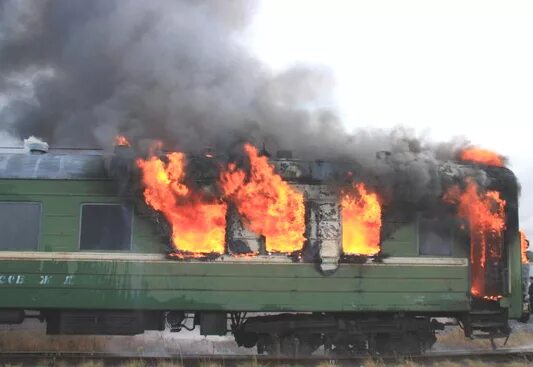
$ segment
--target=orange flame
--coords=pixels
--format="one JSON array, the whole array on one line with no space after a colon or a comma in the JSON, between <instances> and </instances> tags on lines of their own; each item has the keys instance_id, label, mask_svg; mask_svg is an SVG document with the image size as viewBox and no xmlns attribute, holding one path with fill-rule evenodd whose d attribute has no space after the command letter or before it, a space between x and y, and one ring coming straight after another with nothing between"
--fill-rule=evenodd
<instances>
[{"instance_id":1,"label":"orange flame","mask_svg":"<svg viewBox=\"0 0 533 367\"><path fill-rule=\"evenodd\" d=\"M341 205L342 211L342 241L344 254L353 255L376 255L380 250L381 212L381 205L378 197L376 193L369 192L363 183L358 183L353 186L353 190L344 190L342 193Z\"/></svg>"},{"instance_id":2,"label":"orange flame","mask_svg":"<svg viewBox=\"0 0 533 367\"><path fill-rule=\"evenodd\" d=\"M502 157L498 154L489 150L479 148L475 147L471 147L463 150L460 154L460 161L470 162L492 166L503 167L504 165L504 161Z\"/></svg>"},{"instance_id":3,"label":"orange flame","mask_svg":"<svg viewBox=\"0 0 533 367\"><path fill-rule=\"evenodd\" d=\"M458 203L458 213L460 217L467 221L469 225L470 235L471 290L472 295L478 297L492 298L500 296L498 294L488 294L495 291L486 289L485 280L485 269L488 261L492 262L497 261L501 258L503 239L503 232L505 229L505 200L500 198L500 192L494 191L480 192L476 183L471 179L466 179L467 186L465 191L461 192L458 186L452 187L446 194L444 198L445 201Z\"/></svg>"},{"instance_id":4,"label":"orange flame","mask_svg":"<svg viewBox=\"0 0 533 367\"><path fill-rule=\"evenodd\" d=\"M115 146L123 146L130 147L131 145L127 138L125 136L121 135L117 135L115 138Z\"/></svg>"},{"instance_id":5,"label":"orange flame","mask_svg":"<svg viewBox=\"0 0 533 367\"><path fill-rule=\"evenodd\" d=\"M524 264L528 264L529 262L527 255L528 248L529 246L529 242L525 233L523 230L520 230L521 253L521 262Z\"/></svg>"},{"instance_id":6,"label":"orange flame","mask_svg":"<svg viewBox=\"0 0 533 367\"><path fill-rule=\"evenodd\" d=\"M304 217L305 213L303 194L293 188L274 171L274 166L269 163L267 157L259 155L258 150L250 144L245 144L244 149L248 156L251 165L249 178L244 171L236 168L235 164L229 164L227 170L221 174L221 184L225 195L235 203L237 210L252 231L266 237L266 252L279 252L288 253L300 250L303 246L305 227Z\"/></svg>"},{"instance_id":7,"label":"orange flame","mask_svg":"<svg viewBox=\"0 0 533 367\"><path fill-rule=\"evenodd\" d=\"M483 296L482 298L486 300L493 301L497 301L503 298L503 296L499 295L495 295L497 296Z\"/></svg>"},{"instance_id":8,"label":"orange flame","mask_svg":"<svg viewBox=\"0 0 533 367\"><path fill-rule=\"evenodd\" d=\"M201 195L193 192L184 182L185 178L185 154L177 152L166 154L169 163L165 163L157 157L153 156L146 160L138 159L137 164L143 173L144 195L146 203L156 210L161 211L172 227L172 243L177 250L195 254L223 253L225 244L226 204L221 202L210 201Z\"/></svg>"}]
</instances>

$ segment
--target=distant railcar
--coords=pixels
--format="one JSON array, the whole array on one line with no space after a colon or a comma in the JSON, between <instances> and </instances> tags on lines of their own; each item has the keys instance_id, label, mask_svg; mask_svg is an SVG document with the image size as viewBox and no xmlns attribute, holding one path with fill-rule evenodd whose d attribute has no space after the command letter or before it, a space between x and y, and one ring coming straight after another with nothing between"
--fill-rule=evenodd
<instances>
[{"instance_id":1,"label":"distant railcar","mask_svg":"<svg viewBox=\"0 0 533 367\"><path fill-rule=\"evenodd\" d=\"M466 336L498 337L510 335L509 319L525 319L528 314L523 278L518 227L517 183L513 174L505 168L483 167L494 191L498 190L507 202L501 261L490 266L489 280L502 296L497 298L475 298L471 293L469 238L454 221L449 222L435 214L420 209L408 220L398 216L384 214L380 256L374 257L343 257L339 247L339 201L325 188L325 182L340 168L334 164L286 159L271 160L281 175L306 195L306 242L303 252L290 256L261 252L261 242L230 218L227 223L226 253L210 259L177 259L166 256L169 240L150 212L141 208L139 200L123 182L135 170L126 147L117 156L109 157L97 151L51 151L44 154L32 154L17 150L0 152L0 323L21 323L31 310L46 322L48 334L100 334L129 335L168 328L178 332L192 315L202 335L223 335L231 331L239 345L258 348L259 353L308 354L322 345L331 352L418 353L430 347L436 341L435 332L444 327L436 317L455 318L464 328ZM328 225L338 229L335 236L326 239L319 227ZM199 159L196 163L202 172L209 172L210 163ZM252 256L238 256L251 250L261 253ZM329 216L320 211L324 206L334 211ZM210 174L204 174L198 180L210 181Z\"/></svg>"}]
</instances>

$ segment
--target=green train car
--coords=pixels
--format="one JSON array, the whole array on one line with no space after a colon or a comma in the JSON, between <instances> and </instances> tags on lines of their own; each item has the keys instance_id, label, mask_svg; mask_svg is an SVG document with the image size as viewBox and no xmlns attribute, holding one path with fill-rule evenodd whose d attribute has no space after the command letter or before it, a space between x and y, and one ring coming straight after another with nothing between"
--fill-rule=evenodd
<instances>
[{"instance_id":1,"label":"green train car","mask_svg":"<svg viewBox=\"0 0 533 367\"><path fill-rule=\"evenodd\" d=\"M192 325L199 327L201 335L224 335L231 331L239 345L258 348L259 353L308 354L322 345L331 352L420 353L435 342L435 332L445 327L437 318L453 318L464 328L466 336L495 338L510 335L509 319L526 319L528 314L523 281L518 225L517 184L513 174L505 168L481 167L492 180L491 188L500 191L507 202L503 253L491 276L503 296L497 299L472 298L468 238L460 228L437 217L427 217L422 209L408 219L385 215L380 256L354 259L321 247L320 206L338 207L331 195L313 194L336 168L333 164L285 159L271 160L282 176L306 193L306 217L319 218L306 229L306 250L297 256L276 255L238 256L239 246L228 244L226 254L208 259L178 259L166 256L170 241L151 211L142 207L139 188L131 190L132 182L140 182L130 153L125 149L109 156L97 151L54 150L41 154L12 149L0 152L0 323L19 324L27 317L39 317L46 325L48 334L90 334L129 335L168 328L173 332ZM250 242L243 233L239 244ZM208 174L198 180L209 181Z\"/></svg>"}]
</instances>

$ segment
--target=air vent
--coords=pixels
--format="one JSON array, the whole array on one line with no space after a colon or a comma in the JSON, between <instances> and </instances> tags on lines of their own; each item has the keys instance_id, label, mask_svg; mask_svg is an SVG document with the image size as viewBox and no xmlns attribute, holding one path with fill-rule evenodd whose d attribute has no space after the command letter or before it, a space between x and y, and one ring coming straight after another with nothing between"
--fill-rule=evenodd
<instances>
[{"instance_id":1,"label":"air vent","mask_svg":"<svg viewBox=\"0 0 533 367\"><path fill-rule=\"evenodd\" d=\"M44 154L48 152L49 150L49 144L33 136L31 136L27 139L24 139L24 147L29 153L34 154Z\"/></svg>"}]
</instances>

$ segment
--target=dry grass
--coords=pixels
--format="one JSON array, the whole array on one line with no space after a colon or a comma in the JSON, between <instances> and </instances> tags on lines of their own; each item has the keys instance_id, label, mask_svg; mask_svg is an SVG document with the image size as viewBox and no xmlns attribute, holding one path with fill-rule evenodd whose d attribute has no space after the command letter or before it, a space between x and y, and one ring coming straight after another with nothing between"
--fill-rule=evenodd
<instances>
[{"instance_id":1,"label":"dry grass","mask_svg":"<svg viewBox=\"0 0 533 367\"><path fill-rule=\"evenodd\" d=\"M95 351L103 350L107 343L109 337L101 336L97 337L79 336L66 336L62 335L56 336L43 335L42 333L25 330L20 331L0 330L0 350L7 351Z\"/></svg>"},{"instance_id":2,"label":"dry grass","mask_svg":"<svg viewBox=\"0 0 533 367\"><path fill-rule=\"evenodd\" d=\"M159 362L157 365L157 367L182 367L184 366L180 363L176 362L162 361L164 362Z\"/></svg>"},{"instance_id":3,"label":"dry grass","mask_svg":"<svg viewBox=\"0 0 533 367\"><path fill-rule=\"evenodd\" d=\"M121 364L121 367L147 367L147 365L145 361L141 360L132 360L134 361L129 361L125 363Z\"/></svg>"},{"instance_id":4,"label":"dry grass","mask_svg":"<svg viewBox=\"0 0 533 367\"><path fill-rule=\"evenodd\" d=\"M262 365L254 358L253 358L248 361L244 362L238 364L237 367L261 367Z\"/></svg>"},{"instance_id":5,"label":"dry grass","mask_svg":"<svg viewBox=\"0 0 533 367\"><path fill-rule=\"evenodd\" d=\"M451 328L447 331L438 335L438 340L436 346L440 349L478 349L483 350L492 349L490 340L484 339L476 339L472 340L465 337L463 331L458 327ZM533 333L522 330L518 330L513 332L509 338L505 347L510 348L533 344ZM498 347L503 347L504 339L497 339L495 342Z\"/></svg>"},{"instance_id":6,"label":"dry grass","mask_svg":"<svg viewBox=\"0 0 533 367\"><path fill-rule=\"evenodd\" d=\"M479 367L483 366L502 367L522 367L531 366L531 362L520 362L500 363L496 362L491 364L483 361L472 359L468 359L457 362L451 361L445 361L437 362L429 364L428 363L422 364L417 363L410 361L387 363L379 362L371 360L363 362L360 366L363 367L423 367L427 366L436 367ZM338 367L338 365L332 363L330 364L325 364L320 367Z\"/></svg>"},{"instance_id":7,"label":"dry grass","mask_svg":"<svg viewBox=\"0 0 533 367\"><path fill-rule=\"evenodd\" d=\"M479 367L483 366L502 367L524 367L532 365L528 362L494 363L492 364L473 359L469 360L464 360L459 362L443 361L430 364L427 363L421 364L410 361L387 363L376 361L371 359L351 365L350 366L356 367L423 367L427 366L436 367ZM331 367L348 366L342 362L336 364L333 360L332 362L322 362L316 365L316 367ZM270 363L266 364L254 364L253 367L301 367L297 365L280 365ZM200 367L225 367L221 364L213 363L211 364L201 364Z\"/></svg>"},{"instance_id":8,"label":"dry grass","mask_svg":"<svg viewBox=\"0 0 533 367\"><path fill-rule=\"evenodd\" d=\"M407 360L402 362L386 363L368 359L369 360L350 365L356 367L424 367L428 366L435 367L480 367L484 366L501 367L522 367L531 366L530 362L489 363L478 360L472 359L463 360L458 362L447 361L443 361L430 364L426 363L422 364ZM269 363L267 364L261 364L256 361L251 361L251 364L245 363L237 365L239 367L305 367L298 365L282 365ZM103 361L87 361L74 366L77 367L104 367ZM120 365L120 367L143 367L148 366L141 361L131 361ZM333 367L346 366L346 364L333 362L322 362L316 365L316 367ZM197 365L200 367L224 367L224 364L206 361ZM183 367L181 363L165 362L159 362L156 367ZM0 367L23 367L22 365L14 364L2 364L0 361ZM50 361L42 361L36 365L36 367L45 366L51 366ZM71 366L67 364L62 364L53 364L58 367Z\"/></svg>"},{"instance_id":9,"label":"dry grass","mask_svg":"<svg viewBox=\"0 0 533 367\"><path fill-rule=\"evenodd\" d=\"M157 363L157 367L183 367L183 365L182 364L178 362L162 361Z\"/></svg>"},{"instance_id":10,"label":"dry grass","mask_svg":"<svg viewBox=\"0 0 533 367\"><path fill-rule=\"evenodd\" d=\"M103 361L96 360L94 361L88 361L82 362L76 367L103 367L105 366ZM65 367L67 366L66 364Z\"/></svg>"}]
</instances>

